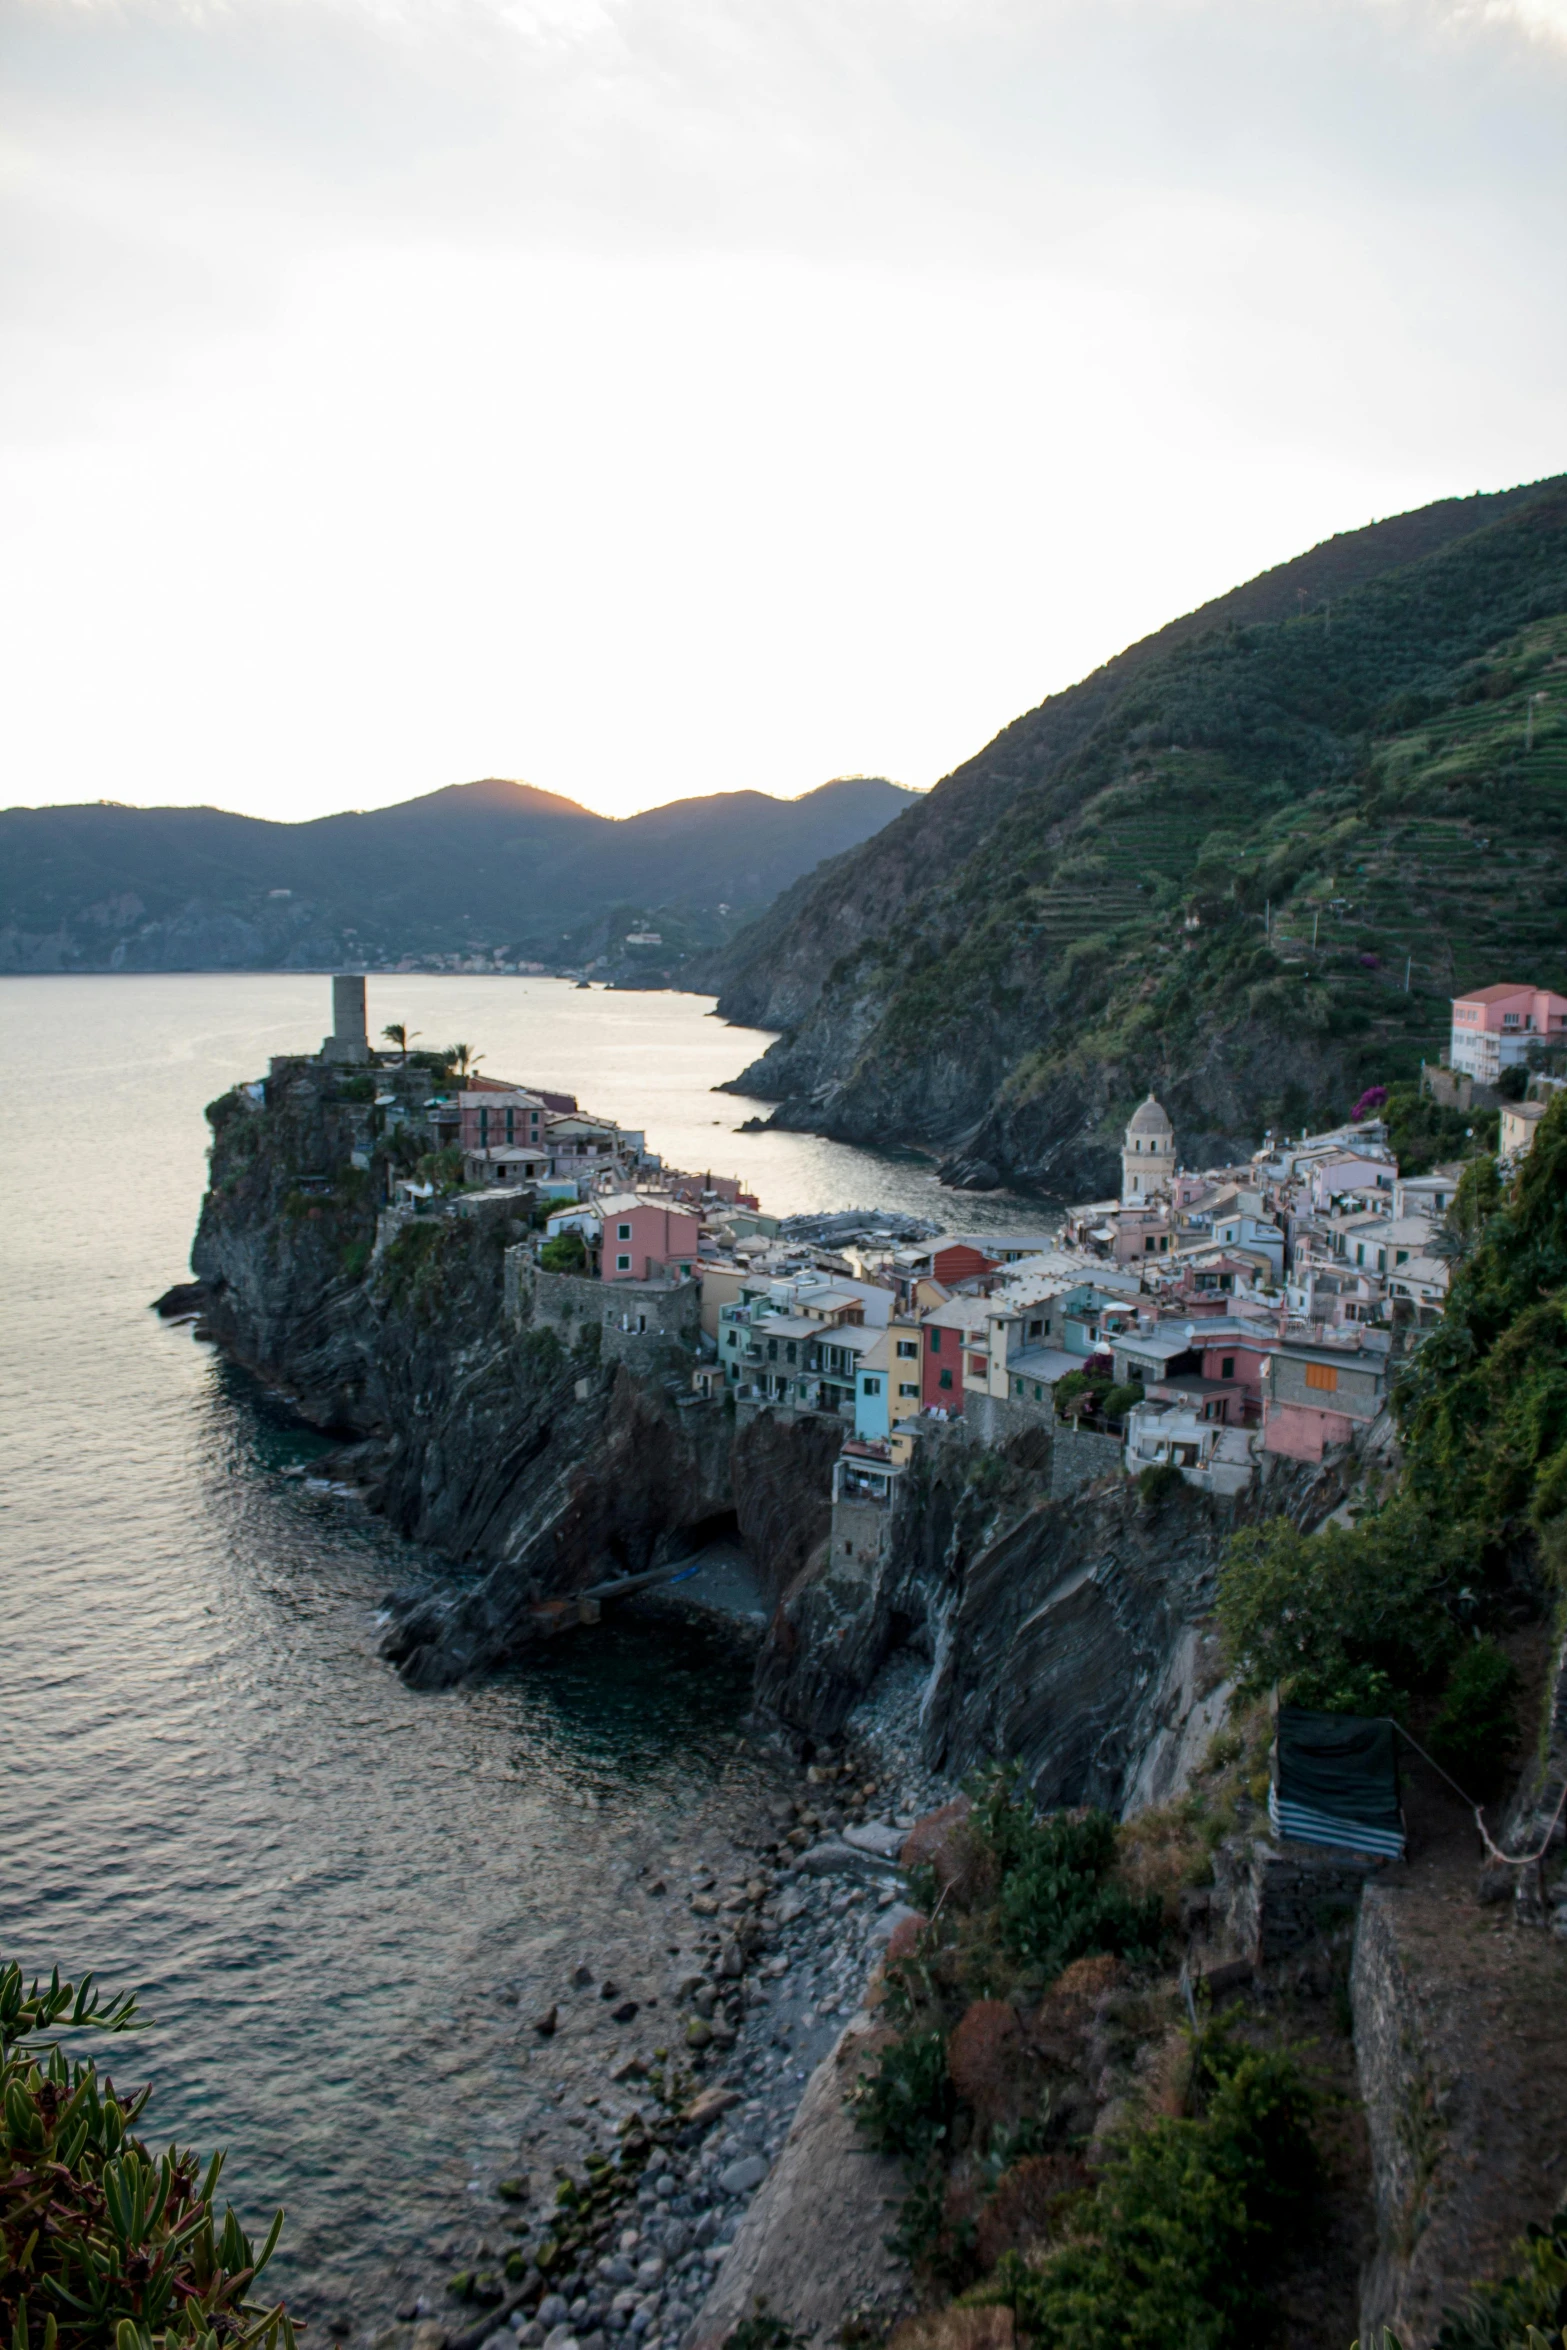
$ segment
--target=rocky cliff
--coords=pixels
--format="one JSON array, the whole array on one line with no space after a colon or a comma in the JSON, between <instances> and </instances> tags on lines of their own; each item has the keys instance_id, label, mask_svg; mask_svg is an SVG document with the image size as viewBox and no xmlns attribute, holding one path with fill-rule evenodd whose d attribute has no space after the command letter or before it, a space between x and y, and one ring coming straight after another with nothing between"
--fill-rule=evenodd
<instances>
[{"instance_id":1,"label":"rocky cliff","mask_svg":"<svg viewBox=\"0 0 1567 2350\"><path fill-rule=\"evenodd\" d=\"M350 1164L363 1112L338 1096L330 1075L300 1065L255 1109L235 1094L214 1105L212 1178L192 1255L213 1332L232 1352L288 1391L304 1416L344 1440L343 1467L398 1530L468 1568L462 1584L401 1602L387 1649L410 1679L433 1685L497 1663L529 1639L531 1609L613 1575L647 1570L717 1523L735 1523L765 1589L781 1591L826 1530L831 1466L841 1432L821 1420L736 1429L722 1405L695 1402L679 1369L639 1371L600 1359L597 1328L586 1324L574 1349L532 1317L530 1291L508 1305L504 1255L520 1236L504 1212L417 1219L376 1249L375 1177Z\"/></svg>"},{"instance_id":2,"label":"rocky cliff","mask_svg":"<svg viewBox=\"0 0 1567 2350\"><path fill-rule=\"evenodd\" d=\"M1338 1472L1286 1469L1244 1502L1218 1503L1187 1488L1149 1504L1118 1471L1076 1494L1051 1499L1049 1477L1020 1444L1010 1455L975 1448L956 1426L944 1440L926 1440L905 1476L879 1556L843 1555L847 1545L818 1552L782 1601L758 1668L761 1702L803 1735L833 1737L889 1656L911 1649L926 1667L919 1731L926 1765L953 1777L993 1757L1017 1758L1042 1805L1097 1803L1116 1813L1165 1799L1183 1780L1222 1718L1227 1695L1209 1622L1219 1558L1228 1533L1257 1515L1287 1514L1313 1527L1343 1498Z\"/></svg>"},{"instance_id":3,"label":"rocky cliff","mask_svg":"<svg viewBox=\"0 0 1567 2350\"><path fill-rule=\"evenodd\" d=\"M584 1318L565 1344L530 1282L505 1278L518 1235L503 1208L415 1220L377 1238L373 1175L349 1163L365 1117L332 1073L295 1063L269 1083L265 1108L231 1095L213 1107L213 1172L193 1255L214 1333L344 1442L341 1465L399 1531L458 1562L463 1574L397 1600L386 1652L413 1683L434 1686L495 1665L535 1638L540 1605L680 1556L719 1527L736 1532L775 1611L757 1673L760 1707L802 1741L831 1739L892 1654L912 1649L928 1666L921 1729L928 1764L953 1775L988 1755L1020 1755L1042 1800L1122 1806L1166 1793L1216 1720L1218 1673L1205 1627L1220 1550L1237 1510L1185 1490L1150 1508L1114 1468L1099 1488L1053 1500L1050 1436L1034 1430L1002 1452L975 1445L959 1427L925 1442L869 1552L832 1525L829 1494L843 1426L833 1417L740 1411L694 1398L678 1347L638 1363L603 1359L601 1327ZM1278 1479L1253 1506L1316 1522L1340 1497L1334 1476Z\"/></svg>"}]
</instances>

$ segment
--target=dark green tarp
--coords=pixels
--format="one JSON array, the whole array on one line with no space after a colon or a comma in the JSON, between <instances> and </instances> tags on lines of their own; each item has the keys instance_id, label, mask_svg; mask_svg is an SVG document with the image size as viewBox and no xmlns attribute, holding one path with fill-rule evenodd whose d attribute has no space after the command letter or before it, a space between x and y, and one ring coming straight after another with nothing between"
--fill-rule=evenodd
<instances>
[{"instance_id":1,"label":"dark green tarp","mask_svg":"<svg viewBox=\"0 0 1567 2350\"><path fill-rule=\"evenodd\" d=\"M1395 1733L1390 1721L1281 1707L1277 1719L1276 1777L1269 1804L1275 1826L1286 1835L1391 1856L1402 1856L1404 1839L1399 1800Z\"/></svg>"}]
</instances>

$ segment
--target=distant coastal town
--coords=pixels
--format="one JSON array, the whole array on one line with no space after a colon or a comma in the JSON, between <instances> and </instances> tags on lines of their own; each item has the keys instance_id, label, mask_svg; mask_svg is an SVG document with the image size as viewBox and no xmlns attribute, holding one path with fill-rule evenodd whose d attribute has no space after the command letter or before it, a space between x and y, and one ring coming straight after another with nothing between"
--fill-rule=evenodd
<instances>
[{"instance_id":1,"label":"distant coastal town","mask_svg":"<svg viewBox=\"0 0 1567 2350\"><path fill-rule=\"evenodd\" d=\"M524 1237L508 1251L508 1282L529 1285L532 1318L571 1329L596 1320L608 1351L648 1367L677 1365L693 1399L725 1398L738 1413L828 1414L844 1426L833 1501L888 1501L923 1432L959 1421L973 1442L1000 1446L1037 1427L1052 1436L1054 1490L1070 1491L1120 1461L1131 1474L1160 1469L1219 1496L1245 1492L1274 1458L1317 1463L1364 1445L1387 1411L1390 1363L1405 1338L1440 1318L1455 1246L1447 1224L1462 1164L1402 1175L1374 1087L1346 1122L1323 1133L1264 1137L1244 1162L1192 1171L1180 1163L1171 1118L1151 1093L1124 1128L1120 1196L1066 1205L1058 1222L1004 1231L942 1231L904 1216L858 1211L777 1218L737 1175L666 1167L642 1131L583 1108L574 1096L479 1071L468 1046L418 1055L395 1024L371 1047L362 975L333 981L334 1024L315 1065L330 1071L355 1120L354 1166L384 1170L376 1254L412 1223L433 1216L505 1216ZM1501 1158L1512 1166L1529 1150L1549 1092L1565 1082L1537 1065L1567 1030L1567 997L1503 983L1454 1000L1451 1048L1426 1082L1450 1108L1498 1111ZM255 1103L305 1065L284 1056L248 1094Z\"/></svg>"}]
</instances>

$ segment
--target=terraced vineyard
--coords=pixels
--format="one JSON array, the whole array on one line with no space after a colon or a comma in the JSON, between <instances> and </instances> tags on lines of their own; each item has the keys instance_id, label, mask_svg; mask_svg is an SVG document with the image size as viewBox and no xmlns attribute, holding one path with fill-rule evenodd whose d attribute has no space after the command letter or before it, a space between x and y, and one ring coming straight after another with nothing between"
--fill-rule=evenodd
<instances>
[{"instance_id":1,"label":"terraced vineyard","mask_svg":"<svg viewBox=\"0 0 1567 2350\"><path fill-rule=\"evenodd\" d=\"M1129 1101L1153 1084L1191 1148L1217 1155L1267 1126L1343 1116L1366 1085L1411 1079L1448 1039L1452 994L1503 979L1567 990L1567 486L1555 482L1472 535L1282 619L1215 625L1138 670L1066 757L1052 756L1044 731L1030 762L1024 721L1008 734L1010 797L980 841L938 872L888 929L839 959L810 1018L770 1053L811 1124L830 1093L833 1131L852 1137L901 1131L952 1139L955 1164L1104 1182Z\"/></svg>"}]
</instances>

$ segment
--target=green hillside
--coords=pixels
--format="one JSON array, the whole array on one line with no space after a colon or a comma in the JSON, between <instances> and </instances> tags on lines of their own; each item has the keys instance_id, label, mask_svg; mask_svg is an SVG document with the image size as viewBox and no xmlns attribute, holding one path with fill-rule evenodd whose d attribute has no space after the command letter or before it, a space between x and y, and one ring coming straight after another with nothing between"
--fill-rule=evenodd
<instances>
[{"instance_id":1,"label":"green hillside","mask_svg":"<svg viewBox=\"0 0 1567 2350\"><path fill-rule=\"evenodd\" d=\"M1567 988L1567 491L1557 486L1432 556L1280 622L1213 629L1142 671L1073 756L1023 786L980 844L833 971L817 1009L743 1082L785 1096L785 1122L925 1134L1001 1171L1102 1181L1125 1104L1152 1083L1170 1103L1186 1156L1345 1113L1364 1084L1412 1075L1447 1037L1452 992L1503 977Z\"/></svg>"}]
</instances>

